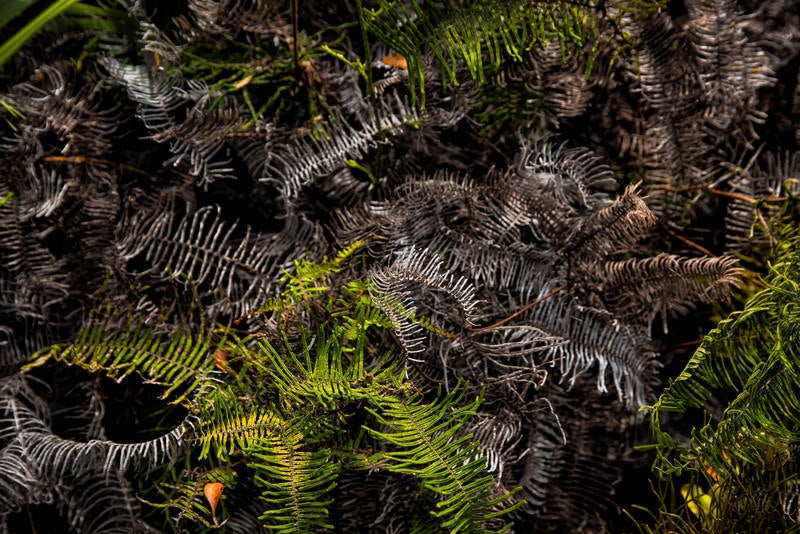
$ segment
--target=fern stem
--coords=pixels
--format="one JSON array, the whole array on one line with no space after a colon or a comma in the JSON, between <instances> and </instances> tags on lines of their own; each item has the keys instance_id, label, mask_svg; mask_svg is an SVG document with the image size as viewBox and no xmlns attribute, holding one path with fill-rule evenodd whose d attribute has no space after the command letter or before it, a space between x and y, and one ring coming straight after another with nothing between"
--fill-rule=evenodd
<instances>
[{"instance_id":1,"label":"fern stem","mask_svg":"<svg viewBox=\"0 0 800 534\"><path fill-rule=\"evenodd\" d=\"M669 228L666 224L662 222L661 225L663 230L672 237L697 250L710 257L716 257L717 255L712 252L704 247L687 238L680 235L674 231Z\"/></svg>"},{"instance_id":2,"label":"fern stem","mask_svg":"<svg viewBox=\"0 0 800 534\"><path fill-rule=\"evenodd\" d=\"M567 288L567 283L565 283L551 291L545 295L524 306L510 315L488 326L477 328L468 328L469 331L474 332L482 332L499 327L512 320L523 313L542 302L552 297Z\"/></svg>"}]
</instances>

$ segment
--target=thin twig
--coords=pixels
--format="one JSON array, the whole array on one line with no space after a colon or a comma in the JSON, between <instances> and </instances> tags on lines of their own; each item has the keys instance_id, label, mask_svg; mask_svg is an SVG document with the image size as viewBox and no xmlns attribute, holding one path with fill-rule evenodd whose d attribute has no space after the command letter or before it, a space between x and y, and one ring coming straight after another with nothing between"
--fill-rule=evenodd
<instances>
[{"instance_id":1,"label":"thin twig","mask_svg":"<svg viewBox=\"0 0 800 534\"><path fill-rule=\"evenodd\" d=\"M714 195L727 197L742 201L751 205L755 205L761 203L780 203L785 202L789 198L784 196L780 197L773 197L757 199L747 195L730 191L726 191L702 185L694 185L679 187L672 186L665 184L658 184L650 187L651 191L685 192L692 191L702 191Z\"/></svg>"},{"instance_id":2,"label":"thin twig","mask_svg":"<svg viewBox=\"0 0 800 534\"><path fill-rule=\"evenodd\" d=\"M567 287L567 283L565 283L551 291L545 295L524 306L515 312L501 320L488 326L477 328L469 328L468 330L472 332L483 332L501 326L530 309L534 306L550 298Z\"/></svg>"},{"instance_id":3,"label":"thin twig","mask_svg":"<svg viewBox=\"0 0 800 534\"><path fill-rule=\"evenodd\" d=\"M674 238L695 249L710 257L717 257L714 253L691 240L685 237L681 236L672 230L663 222L661 225L664 231Z\"/></svg>"},{"instance_id":4,"label":"thin twig","mask_svg":"<svg viewBox=\"0 0 800 534\"><path fill-rule=\"evenodd\" d=\"M754 205L758 203L759 201L749 196L743 194L727 191L717 189L708 187L702 187L703 191L707 192L714 195L723 196L739 200Z\"/></svg>"}]
</instances>

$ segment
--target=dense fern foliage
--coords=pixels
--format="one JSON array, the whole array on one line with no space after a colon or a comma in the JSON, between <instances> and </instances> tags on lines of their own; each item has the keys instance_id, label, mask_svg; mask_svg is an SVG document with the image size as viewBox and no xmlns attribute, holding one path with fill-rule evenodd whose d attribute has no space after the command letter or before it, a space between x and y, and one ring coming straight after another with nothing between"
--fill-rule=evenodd
<instances>
[{"instance_id":1,"label":"dense fern foliage","mask_svg":"<svg viewBox=\"0 0 800 534\"><path fill-rule=\"evenodd\" d=\"M797 462L798 394L797 309L799 254L797 236L784 239L761 290L749 300L741 311L734 312L707 335L681 374L673 380L650 409L658 439L659 454L656 466L662 472L689 475L681 490L687 499L682 517L661 513L656 526L665 530L722 532L757 529L764 531L796 531L798 514ZM687 444L664 431L664 421L670 413L700 410L709 400L723 396L731 399L719 417L696 429Z\"/></svg>"},{"instance_id":2,"label":"dense fern foliage","mask_svg":"<svg viewBox=\"0 0 800 534\"><path fill-rule=\"evenodd\" d=\"M800 100L800 8L796 2L615 0L576 2L438 0L276 1L26 1L0 7L0 127L0 532L36 531L115 532L413 532L784 531L798 530L797 403L800 379L797 363L797 189Z\"/></svg>"}]
</instances>

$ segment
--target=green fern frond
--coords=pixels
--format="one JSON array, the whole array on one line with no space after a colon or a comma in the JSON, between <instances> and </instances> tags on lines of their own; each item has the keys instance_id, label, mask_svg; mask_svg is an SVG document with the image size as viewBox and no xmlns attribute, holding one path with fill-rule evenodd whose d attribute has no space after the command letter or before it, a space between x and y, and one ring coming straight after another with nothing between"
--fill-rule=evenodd
<instances>
[{"instance_id":1,"label":"green fern frond","mask_svg":"<svg viewBox=\"0 0 800 534\"><path fill-rule=\"evenodd\" d=\"M412 94L419 94L424 107L424 55L430 51L436 58L443 81L458 85L457 72L459 63L463 61L473 80L483 82L488 74L497 70L506 57L520 62L523 52L557 38L561 44L563 55L579 53L585 45L596 41L596 25L590 13L584 7L564 2L496 1L460 1L449 0L436 7L426 4L424 8L418 1L378 0L378 9L361 11L362 22L378 39L404 56L407 61Z\"/></svg>"},{"instance_id":2,"label":"green fern frond","mask_svg":"<svg viewBox=\"0 0 800 534\"><path fill-rule=\"evenodd\" d=\"M199 405L201 424L196 440L200 447L199 458L204 459L210 456L212 451L215 458L225 461L261 440L268 439L288 425L283 418L268 408L256 405L247 405L231 388L216 388L207 395L205 402Z\"/></svg>"},{"instance_id":3,"label":"green fern frond","mask_svg":"<svg viewBox=\"0 0 800 534\"><path fill-rule=\"evenodd\" d=\"M751 298L741 311L734 312L707 335L681 374L672 381L655 404L649 408L660 449L655 468L667 473L679 473L684 469L709 468L723 478L738 478L741 467L747 465L776 470L799 451L795 430L800 426L800 352L796 346L800 331L800 259L800 240L794 237L765 280L766 287ZM670 412L683 413L704 407L709 400L720 394L726 395L735 394L719 420L696 431L691 446L680 444L662 428L661 415Z\"/></svg>"},{"instance_id":4,"label":"green fern frond","mask_svg":"<svg viewBox=\"0 0 800 534\"><path fill-rule=\"evenodd\" d=\"M319 262L303 259L294 261L294 270L285 272L281 277L284 288L280 297L268 303L267 308L284 309L295 303L304 302L327 293L331 289L327 284L330 276L339 272L346 261L368 242L368 240L359 240L337 253L336 257L329 259L325 257Z\"/></svg>"},{"instance_id":5,"label":"green fern frond","mask_svg":"<svg viewBox=\"0 0 800 534\"><path fill-rule=\"evenodd\" d=\"M173 397L172 404L187 403L187 397L211 380L210 374L213 368L213 361L209 355L211 343L208 337L184 330L179 330L169 335L158 332L144 325L125 328L93 324L80 330L73 342L68 344L54 345L34 354L26 369L39 366L51 359L80 367L91 372L100 372L119 381L134 373L138 373L148 381L167 387L161 396L162 400Z\"/></svg>"},{"instance_id":6,"label":"green fern frond","mask_svg":"<svg viewBox=\"0 0 800 534\"><path fill-rule=\"evenodd\" d=\"M370 283L366 281L352 281L341 286L344 296L333 300L330 305L332 322L340 327L337 336L341 339L344 351L352 351L357 341L371 328L379 330L391 329L393 325L388 316L376 306L369 292Z\"/></svg>"},{"instance_id":7,"label":"green fern frond","mask_svg":"<svg viewBox=\"0 0 800 534\"><path fill-rule=\"evenodd\" d=\"M234 470L227 467L221 467L208 470L183 471L177 474L178 479L173 481L162 481L156 484L155 489L162 499L157 502L143 501L155 508L177 511L177 516L173 519L179 528L183 521L208 528L214 528L211 511L208 502L204 496L204 485L209 482L219 482L223 484L226 492L230 492L236 485L237 474Z\"/></svg>"},{"instance_id":8,"label":"green fern frond","mask_svg":"<svg viewBox=\"0 0 800 534\"><path fill-rule=\"evenodd\" d=\"M326 339L323 331L311 343L307 340L302 344L307 348L301 360L286 343L284 351L279 351L271 344L261 343L262 352L271 370L272 385L280 392L280 396L287 410L295 411L308 407L332 411L347 403L375 398L390 388L390 383L396 381L390 367L372 371L368 375L364 367L365 337L360 335L353 350L346 353L341 340L334 337ZM316 347L313 356L309 353L312 346Z\"/></svg>"},{"instance_id":9,"label":"green fern frond","mask_svg":"<svg viewBox=\"0 0 800 534\"><path fill-rule=\"evenodd\" d=\"M493 532L486 527L488 521L495 519L512 508L502 506L510 494L495 496L493 477L486 474L486 460L471 435L461 435L459 431L467 420L474 415L482 399L478 398L467 404L462 404L466 388L460 383L452 392L429 403L424 403L416 394L409 397L389 396L377 401L377 409L369 409L385 430L367 429L371 435L392 445L396 448L373 458L384 470L418 476L422 481L423 487L433 492L441 499L437 504L438 511L432 512L434 516L441 518L443 526L453 532Z\"/></svg>"},{"instance_id":10,"label":"green fern frond","mask_svg":"<svg viewBox=\"0 0 800 534\"><path fill-rule=\"evenodd\" d=\"M333 500L327 496L335 486L340 464L332 461L330 451L324 448L310 451L302 449L302 434L291 428L273 435L270 439L256 442L247 449L247 455L251 460L247 466L255 471L255 482L264 488L260 497L269 506L259 518L265 521L268 528L276 532L304 534L333 528L328 519L330 505Z\"/></svg>"}]
</instances>

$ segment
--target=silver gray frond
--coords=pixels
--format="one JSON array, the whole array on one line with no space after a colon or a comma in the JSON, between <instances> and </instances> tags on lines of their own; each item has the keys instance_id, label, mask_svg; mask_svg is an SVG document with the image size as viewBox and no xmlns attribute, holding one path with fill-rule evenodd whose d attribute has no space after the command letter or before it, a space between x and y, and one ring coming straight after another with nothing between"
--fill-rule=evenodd
<instances>
[{"instance_id":1,"label":"silver gray frond","mask_svg":"<svg viewBox=\"0 0 800 534\"><path fill-rule=\"evenodd\" d=\"M399 253L394 262L389 266L373 270L370 276L371 283L370 294L373 301L390 318L406 354L411 355L425 351L426 346L425 342L426 336L419 320L431 320L427 315L416 315L423 302L418 296L420 291L441 292L449 297L448 302L426 302L425 306L439 312L455 322L457 326L473 326L477 318L476 309L478 302L475 288L469 280L444 269L442 260L426 251L420 251L413 247ZM453 309L454 303L458 309Z\"/></svg>"}]
</instances>

